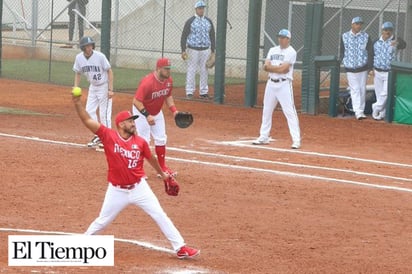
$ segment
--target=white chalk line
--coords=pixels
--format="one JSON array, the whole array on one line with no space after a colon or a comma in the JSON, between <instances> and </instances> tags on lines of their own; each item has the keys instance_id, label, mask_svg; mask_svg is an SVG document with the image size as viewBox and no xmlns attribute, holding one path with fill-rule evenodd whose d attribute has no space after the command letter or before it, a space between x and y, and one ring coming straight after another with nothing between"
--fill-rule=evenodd
<instances>
[{"instance_id":1,"label":"white chalk line","mask_svg":"<svg viewBox=\"0 0 412 274\"><path fill-rule=\"evenodd\" d=\"M365 183L357 181L339 179L328 177L311 175L298 173L281 171L270 169L257 168L253 168L248 166L242 166L212 162L185 159L172 157L168 157L168 159L183 162L193 163L212 166L216 166L225 168L240 169L249 171L251 170L255 171L275 174L283 176L296 177L310 179L315 179L324 181L328 181L336 183L341 183L361 186L380 189L393 190L405 192L412 192L412 189L387 185L381 185L369 183ZM14 135L0 133L0 136L4 136L8 137L19 138L35 141L48 142L48 140L35 137L29 137ZM189 153L208 154L206 152L201 152L195 151L176 148L168 147L168 151L169 150L181 151ZM87 146L75 143L55 141L50 140L51 143L57 143L66 145L81 146L85 147ZM230 156L210 153L209 154L218 157L228 157ZM251 145L251 147L263 147L261 146ZM231 143L235 144L235 142L222 142L225 143ZM221 141L216 143L222 143ZM256 161L259 159L253 159ZM402 178L408 180L410 179Z\"/></svg>"},{"instance_id":2,"label":"white chalk line","mask_svg":"<svg viewBox=\"0 0 412 274\"><path fill-rule=\"evenodd\" d=\"M153 244L146 242L128 239L114 238L115 241L120 242L131 244L143 247L148 249L166 253L171 254L176 254L176 251L163 247L157 246ZM0 231L7 232L30 233L38 234L61 235L85 235L81 233L75 233L55 231L49 231L29 229L7 228L0 228ZM181 274L198 273L209 273L210 271L206 269L194 268L196 269L190 269L190 267L186 267L181 269L178 268L174 269L168 268L167 273Z\"/></svg>"},{"instance_id":3,"label":"white chalk line","mask_svg":"<svg viewBox=\"0 0 412 274\"><path fill-rule=\"evenodd\" d=\"M36 137L22 136L10 134L0 133L0 136L14 138L27 140L34 141L43 142L47 143L65 145L69 146L84 147L88 147L84 144L73 143L69 142L57 141L45 139L40 138Z\"/></svg>"},{"instance_id":4,"label":"white chalk line","mask_svg":"<svg viewBox=\"0 0 412 274\"><path fill-rule=\"evenodd\" d=\"M332 154L328 154L301 150L289 149L276 148L265 145L254 145L251 143L255 140L249 140L245 141L209 141L214 144L227 145L241 147L245 147L259 149L263 149L267 150L283 152L292 153L311 155L315 156L332 158L345 159L349 160L381 164L388 165L405 167L412 168L412 164L407 164L394 162L390 162L370 159L352 157L348 156ZM247 142L249 144L243 144Z\"/></svg>"},{"instance_id":5,"label":"white chalk line","mask_svg":"<svg viewBox=\"0 0 412 274\"><path fill-rule=\"evenodd\" d=\"M248 167L235 165L215 163L216 162L206 162L202 161L185 159L170 157L167 158L169 159L181 162L185 162L193 164L199 164L219 167L237 169L241 170L262 172L275 174L283 176L296 177L308 179L314 179L331 182L338 183L350 184L354 185L374 188L400 191L412 193L412 189L400 187L391 186L387 185L381 185L361 182L349 180L339 179L327 177L311 175L298 173L288 172L275 170L258 168Z\"/></svg>"},{"instance_id":6,"label":"white chalk line","mask_svg":"<svg viewBox=\"0 0 412 274\"><path fill-rule=\"evenodd\" d=\"M403 181L412 182L412 179L401 177L392 176L379 174L375 173L362 172L353 170L333 168L318 166L299 164L289 163L277 161L259 159L246 157L241 157L237 156L227 155L212 153L197 151L190 150L170 147L166 148L169 150L187 153L192 154L196 154L213 157L223 158L230 159L238 161L245 161L265 163L286 166L304 168L315 169L329 171L333 171L337 172L346 173L376 177L387 179L391 179Z\"/></svg>"},{"instance_id":7,"label":"white chalk line","mask_svg":"<svg viewBox=\"0 0 412 274\"><path fill-rule=\"evenodd\" d=\"M167 149L172 151L176 151L193 154L223 158L232 159L239 161L240 160L256 162L273 164L294 167L314 169L346 173L361 175L380 178L397 180L401 181L412 182L412 179L401 177L392 176L373 173L361 172L359 171L325 167L309 165L288 163L277 161L265 160L247 157L242 157L212 153L198 151L178 148L168 147ZM31 137L0 133L0 136L10 137L15 138L36 141L57 144L67 145L69 146L86 147L86 145L82 144L67 142L49 140L36 137ZM290 150L273 148L273 150L278 150L290 152L294 152L297 150ZM223 143L223 144L230 143L230 145L237 143L235 142L217 142L218 144ZM253 145L250 147L257 148L261 148L262 146ZM383 162L381 163L389 163L392 165L397 163ZM312 152L307 152L297 151L303 153L314 153ZM338 156L334 158L346 157L337 155ZM237 141L241 143L245 141ZM333 155L328 157L334 157ZM355 160L359 158L353 158Z\"/></svg>"},{"instance_id":8,"label":"white chalk line","mask_svg":"<svg viewBox=\"0 0 412 274\"><path fill-rule=\"evenodd\" d=\"M136 245L146 248L158 251L173 254L177 253L175 251L164 247L160 247L147 242L140 241L127 239L114 238L115 241L133 244ZM31 233L44 234L68 235L85 235L81 233L60 232L58 231L48 231L40 230L28 229L6 228L0 228L0 231L11 232Z\"/></svg>"}]
</instances>

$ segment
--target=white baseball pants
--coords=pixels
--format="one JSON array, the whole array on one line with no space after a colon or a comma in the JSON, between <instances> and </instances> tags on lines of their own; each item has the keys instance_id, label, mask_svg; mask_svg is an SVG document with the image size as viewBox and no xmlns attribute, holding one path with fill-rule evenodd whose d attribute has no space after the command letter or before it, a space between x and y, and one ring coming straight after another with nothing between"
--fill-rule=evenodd
<instances>
[{"instance_id":1,"label":"white baseball pants","mask_svg":"<svg viewBox=\"0 0 412 274\"><path fill-rule=\"evenodd\" d=\"M153 137L155 146L165 146L167 141L167 137L166 133L164 115L162 110L157 115L153 116L155 120L155 125L149 125L145 116L140 113L133 104L133 115L140 115L135 121L136 129L139 136L146 140L147 143L150 144L151 136Z\"/></svg>"},{"instance_id":2,"label":"white baseball pants","mask_svg":"<svg viewBox=\"0 0 412 274\"><path fill-rule=\"evenodd\" d=\"M366 89L366 85L368 73L368 71L362 71L364 72L359 72L355 73L351 72L347 72L347 78L350 90L351 97L353 110L354 111L356 116L359 116L360 114L364 114L365 104Z\"/></svg>"},{"instance_id":3,"label":"white baseball pants","mask_svg":"<svg viewBox=\"0 0 412 274\"><path fill-rule=\"evenodd\" d=\"M179 232L161 206L157 198L151 189L146 180L142 178L139 184L137 184L135 188L131 190L123 189L118 188L109 183L101 210L99 215L91 224L85 233L87 235L92 235L96 234L102 230L113 221L118 214L129 204L133 204L139 207L150 216L157 224L163 233L170 242L174 250L177 250L185 245L184 240Z\"/></svg>"},{"instance_id":4,"label":"white baseball pants","mask_svg":"<svg viewBox=\"0 0 412 274\"><path fill-rule=\"evenodd\" d=\"M381 72L374 70L374 86L376 98L376 102L372 104L373 115L377 116L372 118L383 118L385 117L386 109L386 104L388 93L388 76L389 72Z\"/></svg>"},{"instance_id":5,"label":"white baseball pants","mask_svg":"<svg viewBox=\"0 0 412 274\"><path fill-rule=\"evenodd\" d=\"M266 139L269 138L272 125L272 119L273 113L279 101L282 108L283 113L286 117L290 133L293 143L299 143L300 145L301 139L300 130L298 117L294 102L293 93L292 82L289 80L283 81L276 83L273 82L269 79L267 82L264 95L263 103L262 122L260 130L260 138Z\"/></svg>"},{"instance_id":6,"label":"white baseball pants","mask_svg":"<svg viewBox=\"0 0 412 274\"><path fill-rule=\"evenodd\" d=\"M187 63L186 86L186 94L194 94L196 87L196 73L199 68L200 81L199 82L199 94L201 95L208 94L208 70L206 64L208 58L210 54L210 49L204 50L196 50L188 48L186 51L188 55Z\"/></svg>"},{"instance_id":7,"label":"white baseball pants","mask_svg":"<svg viewBox=\"0 0 412 274\"><path fill-rule=\"evenodd\" d=\"M109 128L111 128L112 104L112 99L108 99L108 86L109 85L105 84L100 86L90 86L89 88L86 106L86 110L92 119L99 122ZM99 107L99 120L96 112Z\"/></svg>"}]
</instances>

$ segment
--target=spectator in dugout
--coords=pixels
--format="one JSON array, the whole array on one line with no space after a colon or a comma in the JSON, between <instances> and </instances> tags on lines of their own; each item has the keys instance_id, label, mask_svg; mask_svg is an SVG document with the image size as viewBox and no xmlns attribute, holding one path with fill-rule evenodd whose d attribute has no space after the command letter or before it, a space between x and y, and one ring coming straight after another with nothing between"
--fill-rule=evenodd
<instances>
[{"instance_id":1,"label":"spectator in dugout","mask_svg":"<svg viewBox=\"0 0 412 274\"><path fill-rule=\"evenodd\" d=\"M369 70L372 70L373 58L373 52L372 41L369 35L361 29L364 22L362 18L358 16L353 18L351 22L351 29L348 31L342 34L341 38L340 53L340 59L345 69L349 86L353 109L356 119L359 120L366 119L366 115L364 114L366 97L366 84Z\"/></svg>"},{"instance_id":2,"label":"spectator in dugout","mask_svg":"<svg viewBox=\"0 0 412 274\"><path fill-rule=\"evenodd\" d=\"M383 120L386 114L386 104L388 92L388 75L391 68L391 62L396 59L396 55L397 51L406 48L406 42L400 37L396 38L394 35L394 26L392 22L384 22L381 28L381 36L373 44L374 55L373 62L374 69L372 73L374 77L374 86L376 97L376 102L372 104L372 117L376 120Z\"/></svg>"}]
</instances>

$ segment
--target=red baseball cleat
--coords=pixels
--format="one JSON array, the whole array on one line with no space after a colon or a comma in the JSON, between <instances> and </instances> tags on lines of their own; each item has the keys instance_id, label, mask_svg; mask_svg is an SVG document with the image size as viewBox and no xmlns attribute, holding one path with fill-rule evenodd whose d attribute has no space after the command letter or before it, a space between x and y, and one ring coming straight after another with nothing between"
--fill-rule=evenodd
<instances>
[{"instance_id":1,"label":"red baseball cleat","mask_svg":"<svg viewBox=\"0 0 412 274\"><path fill-rule=\"evenodd\" d=\"M192 258L200 254L200 250L195 249L187 246L182 246L177 252L177 256L179 259Z\"/></svg>"}]
</instances>

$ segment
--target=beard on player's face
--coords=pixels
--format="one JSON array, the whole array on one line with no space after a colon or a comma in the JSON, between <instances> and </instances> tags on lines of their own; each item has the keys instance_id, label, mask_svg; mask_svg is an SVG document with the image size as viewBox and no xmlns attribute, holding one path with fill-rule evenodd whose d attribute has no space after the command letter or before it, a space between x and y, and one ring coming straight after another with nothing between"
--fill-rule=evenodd
<instances>
[{"instance_id":1,"label":"beard on player's face","mask_svg":"<svg viewBox=\"0 0 412 274\"><path fill-rule=\"evenodd\" d=\"M125 120L121 126L122 131L127 134L130 135L134 135L136 132L136 127L134 121L135 120L128 121L127 119L126 122Z\"/></svg>"},{"instance_id":2,"label":"beard on player's face","mask_svg":"<svg viewBox=\"0 0 412 274\"><path fill-rule=\"evenodd\" d=\"M166 69L162 68L159 72L159 76L163 79L166 79L170 77L170 69Z\"/></svg>"},{"instance_id":3,"label":"beard on player's face","mask_svg":"<svg viewBox=\"0 0 412 274\"><path fill-rule=\"evenodd\" d=\"M126 127L125 126L124 130L127 134L132 135L134 135L136 132L136 127L134 125L130 125L132 126Z\"/></svg>"}]
</instances>

